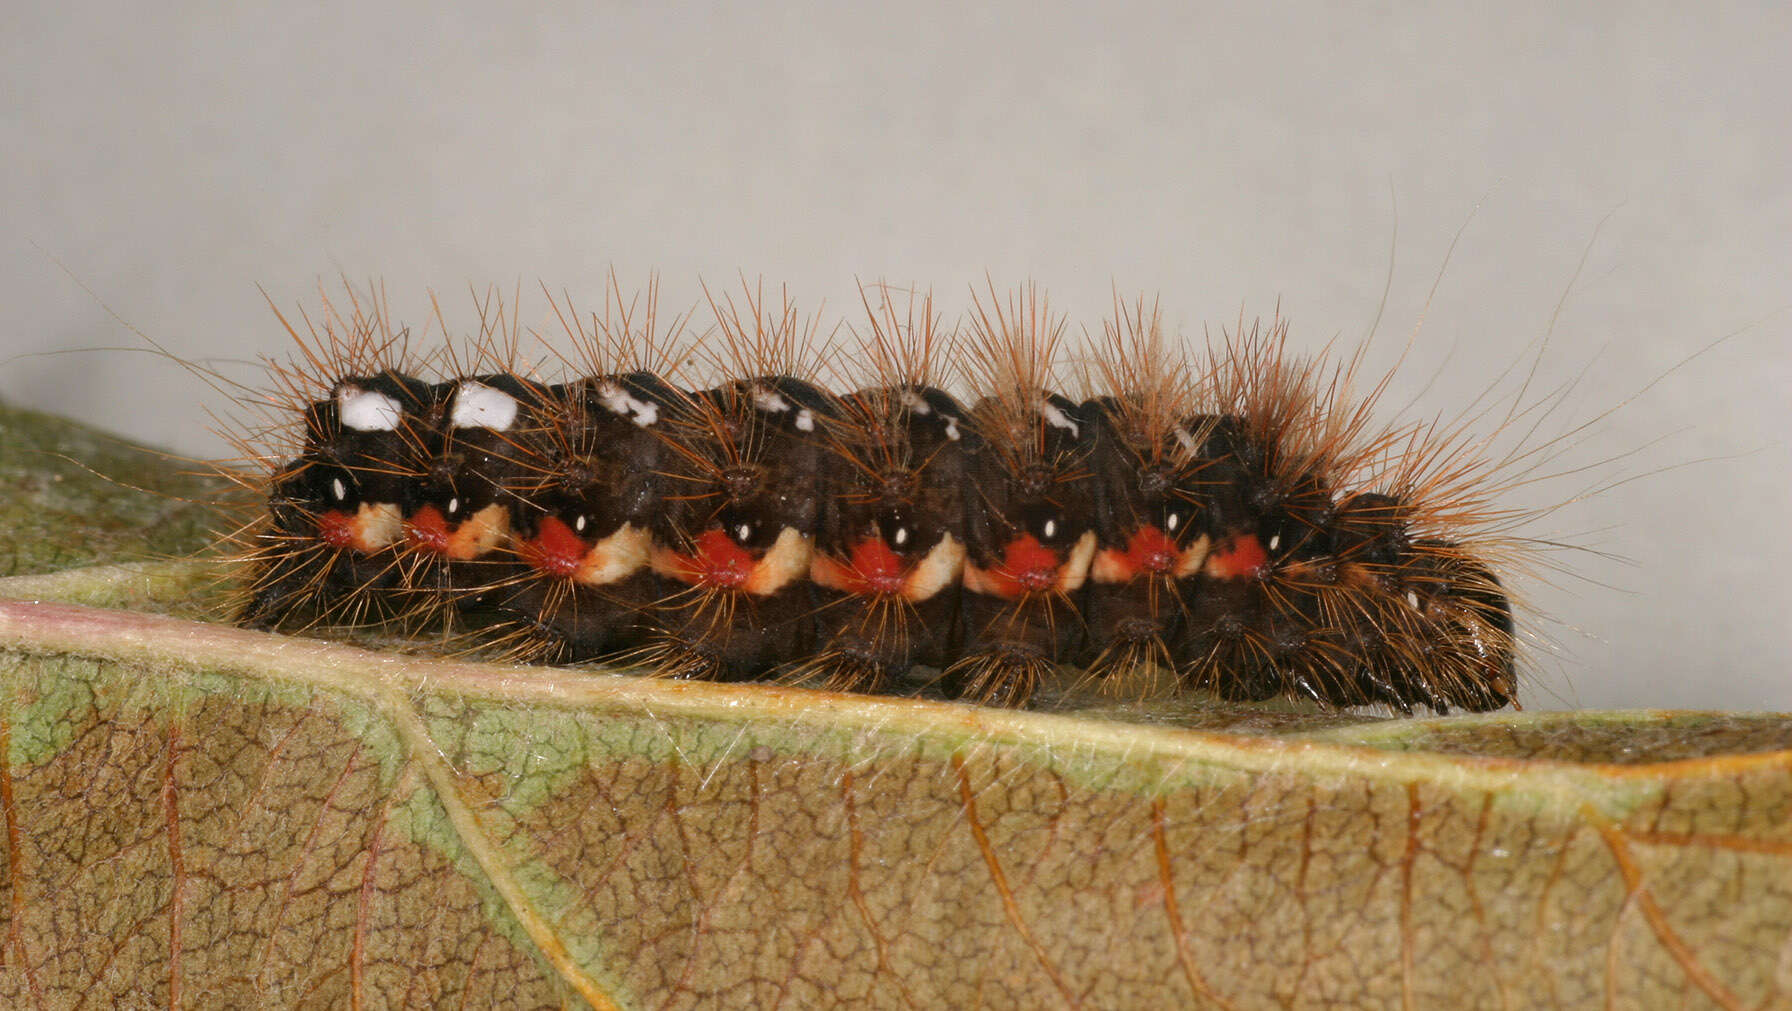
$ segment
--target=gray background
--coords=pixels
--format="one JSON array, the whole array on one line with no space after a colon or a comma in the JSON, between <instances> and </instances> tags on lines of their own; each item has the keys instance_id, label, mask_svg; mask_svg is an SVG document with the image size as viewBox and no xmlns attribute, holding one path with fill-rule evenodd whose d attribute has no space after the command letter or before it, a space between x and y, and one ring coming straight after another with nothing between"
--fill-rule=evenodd
<instances>
[{"instance_id":1,"label":"gray background","mask_svg":"<svg viewBox=\"0 0 1792 1011\"><path fill-rule=\"evenodd\" d=\"M1587 251L1540 367L1539 391L1577 380L1549 430L1600 417L1554 469L1593 463L1592 470L1514 494L1533 505L1635 478L1537 522L1527 532L1589 548L1546 556L1575 573L1521 581L1541 642L1533 654L1532 705L1792 708L1787 607L1792 268L1792 16L1786 6L1505 5L1446 13L1298 4L1243 15L1174 5L883 5L855 13L833 4L702 9L636 4L575 13L513 13L496 4L236 5L6 4L0 66L5 327L0 339L0 394L200 455L221 452L205 426L221 398L169 362L106 348L138 343L51 260L59 259L121 316L183 356L244 359L288 349L256 286L289 306L335 275L385 278L400 317L421 321L430 285L471 325L467 283L562 287L591 304L611 264L631 283L657 267L676 306L742 271L787 283L808 305L854 306L854 276L932 285L955 312L971 282L1038 278L1075 321L1098 322L1113 286L1163 293L1171 322L1198 339L1204 326L1283 308L1302 347L1358 342L1374 320L1393 250L1392 289L1374 361L1390 364L1418 320L1425 321L1388 406L1449 415L1533 349ZM1429 308L1425 299L1463 222L1468 225ZM1681 360L1737 329L1743 333L1686 365Z\"/></svg>"}]
</instances>

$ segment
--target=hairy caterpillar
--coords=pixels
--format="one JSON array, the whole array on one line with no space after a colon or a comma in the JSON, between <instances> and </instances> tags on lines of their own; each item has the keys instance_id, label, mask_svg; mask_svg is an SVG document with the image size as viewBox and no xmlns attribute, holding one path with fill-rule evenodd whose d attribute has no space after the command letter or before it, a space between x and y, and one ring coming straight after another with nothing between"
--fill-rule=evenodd
<instances>
[{"instance_id":1,"label":"hairy caterpillar","mask_svg":"<svg viewBox=\"0 0 1792 1011\"><path fill-rule=\"evenodd\" d=\"M266 462L266 513L236 537L251 576L236 619L260 627L385 623L450 626L519 657L550 662L604 661L671 676L742 680L784 677L851 691L889 691L924 671L950 696L1023 706L1045 680L1068 668L1096 686L1124 692L1203 690L1227 699L1304 698L1325 706L1489 710L1516 702L1514 621L1495 565L1510 554L1491 463L1461 428L1376 423L1353 360L1335 364L1293 357L1281 322L1237 327L1196 358L1168 339L1155 304L1121 302L1081 354L1071 352L1067 325L1037 289L975 291L964 327L946 326L929 295L865 288L862 320L833 335L759 287L708 301L713 324L695 338L685 316L660 329L655 289L626 300L612 278L604 313L589 318L549 297L562 327L559 376L520 361L516 318L488 312L472 351L416 356L381 298L355 296L290 329L302 350L265 403L291 420L285 444L247 436L244 448Z\"/></svg>"}]
</instances>

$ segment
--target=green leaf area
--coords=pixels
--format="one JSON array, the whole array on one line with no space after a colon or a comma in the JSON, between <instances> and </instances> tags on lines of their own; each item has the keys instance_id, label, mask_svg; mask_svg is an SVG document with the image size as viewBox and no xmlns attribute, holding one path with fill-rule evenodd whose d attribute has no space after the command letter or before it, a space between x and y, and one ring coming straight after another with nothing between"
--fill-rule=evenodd
<instances>
[{"instance_id":1,"label":"green leaf area","mask_svg":"<svg viewBox=\"0 0 1792 1011\"><path fill-rule=\"evenodd\" d=\"M381 652L145 612L203 596L207 566L141 560L198 546L168 533L168 511L66 492L124 448L54 421L5 413L5 556L22 575L0 580L0 788L5 854L0 891L0 1007L1182 1007L1778 1007L1792 1003L1792 718L1700 713L1508 714L1432 720L1353 722L1261 712L1004 712L930 700L853 697L792 688L669 682L587 670L506 667Z\"/></svg>"}]
</instances>

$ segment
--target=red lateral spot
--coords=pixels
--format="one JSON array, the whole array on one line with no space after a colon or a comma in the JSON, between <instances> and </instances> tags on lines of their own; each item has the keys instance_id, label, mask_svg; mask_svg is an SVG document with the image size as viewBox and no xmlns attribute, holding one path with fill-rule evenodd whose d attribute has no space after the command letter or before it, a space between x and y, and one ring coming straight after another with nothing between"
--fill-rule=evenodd
<instances>
[{"instance_id":1,"label":"red lateral spot","mask_svg":"<svg viewBox=\"0 0 1792 1011\"><path fill-rule=\"evenodd\" d=\"M1208 576L1216 578L1236 578L1255 575L1265 568L1269 560L1269 556L1260 541L1254 534L1237 535L1221 548L1209 555L1205 565L1205 571Z\"/></svg>"},{"instance_id":2,"label":"red lateral spot","mask_svg":"<svg viewBox=\"0 0 1792 1011\"><path fill-rule=\"evenodd\" d=\"M1009 599L1028 593L1047 591L1057 585L1061 563L1057 553L1042 544L1032 534L1023 534L1007 543L1002 560L991 572L1001 597Z\"/></svg>"},{"instance_id":3,"label":"red lateral spot","mask_svg":"<svg viewBox=\"0 0 1792 1011\"><path fill-rule=\"evenodd\" d=\"M1179 559L1175 543L1161 530L1154 525L1143 525L1134 532L1128 543L1126 559L1135 572L1161 574L1171 572Z\"/></svg>"},{"instance_id":4,"label":"red lateral spot","mask_svg":"<svg viewBox=\"0 0 1792 1011\"><path fill-rule=\"evenodd\" d=\"M817 556L817 561L825 570L824 579L828 579L835 589L851 594L892 595L902 592L906 577L906 567L902 559L880 536L870 536L850 546L850 562L846 564L825 556Z\"/></svg>"},{"instance_id":5,"label":"red lateral spot","mask_svg":"<svg viewBox=\"0 0 1792 1011\"><path fill-rule=\"evenodd\" d=\"M547 516L540 521L536 535L519 546L519 553L524 561L534 569L558 577L569 578L576 573L589 550L587 543L557 517Z\"/></svg>"},{"instance_id":6,"label":"red lateral spot","mask_svg":"<svg viewBox=\"0 0 1792 1011\"><path fill-rule=\"evenodd\" d=\"M1043 545L1032 534L1024 534L1008 543L1005 549L1002 568L1005 574L1030 591L1041 591L1049 589L1056 584L1061 563L1057 553Z\"/></svg>"},{"instance_id":7,"label":"red lateral spot","mask_svg":"<svg viewBox=\"0 0 1792 1011\"><path fill-rule=\"evenodd\" d=\"M339 510L328 510L318 516L317 525L320 539L333 548L340 549L352 547L357 541L357 515Z\"/></svg>"},{"instance_id":8,"label":"red lateral spot","mask_svg":"<svg viewBox=\"0 0 1792 1011\"><path fill-rule=\"evenodd\" d=\"M696 537L694 554L677 556L678 577L692 584L729 589L742 589L752 574L756 562L751 552L735 543L722 529L713 528Z\"/></svg>"},{"instance_id":9,"label":"red lateral spot","mask_svg":"<svg viewBox=\"0 0 1792 1011\"><path fill-rule=\"evenodd\" d=\"M404 522L406 540L416 549L445 556L449 550L450 529L444 516L434 505L423 505Z\"/></svg>"},{"instance_id":10,"label":"red lateral spot","mask_svg":"<svg viewBox=\"0 0 1792 1011\"><path fill-rule=\"evenodd\" d=\"M1094 576L1099 581L1110 583L1122 583L1131 581L1141 575L1160 575L1173 572L1179 560L1179 552L1173 541L1155 526L1143 525L1133 532L1125 550L1103 549L1098 554Z\"/></svg>"},{"instance_id":11,"label":"red lateral spot","mask_svg":"<svg viewBox=\"0 0 1792 1011\"><path fill-rule=\"evenodd\" d=\"M903 586L905 574L905 566L901 558L886 543L881 537L869 537L852 546L852 557L854 569L864 582L870 592L892 594L900 592Z\"/></svg>"}]
</instances>

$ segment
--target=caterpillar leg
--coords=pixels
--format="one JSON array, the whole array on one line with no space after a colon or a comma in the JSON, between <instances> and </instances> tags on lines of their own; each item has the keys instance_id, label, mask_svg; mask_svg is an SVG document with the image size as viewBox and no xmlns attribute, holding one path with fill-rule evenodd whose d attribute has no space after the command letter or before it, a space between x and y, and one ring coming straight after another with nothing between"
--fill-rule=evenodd
<instances>
[{"instance_id":1,"label":"caterpillar leg","mask_svg":"<svg viewBox=\"0 0 1792 1011\"><path fill-rule=\"evenodd\" d=\"M1040 650L1018 643L1008 643L966 656L949 666L941 675L939 683L948 696L988 705L1017 708L1027 706L1040 686L1057 672L1059 666Z\"/></svg>"}]
</instances>

